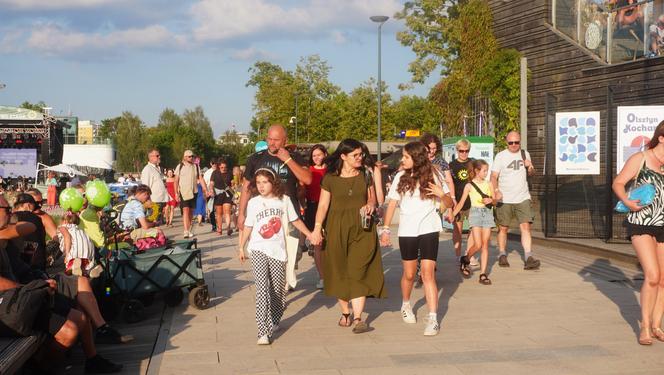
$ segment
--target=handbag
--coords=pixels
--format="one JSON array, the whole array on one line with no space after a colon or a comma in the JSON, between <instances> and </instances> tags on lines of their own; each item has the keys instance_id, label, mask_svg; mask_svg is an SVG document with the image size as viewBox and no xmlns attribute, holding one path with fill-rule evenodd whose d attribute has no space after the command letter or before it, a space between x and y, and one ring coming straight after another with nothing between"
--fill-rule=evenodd
<instances>
[{"instance_id":1,"label":"handbag","mask_svg":"<svg viewBox=\"0 0 664 375\"><path fill-rule=\"evenodd\" d=\"M284 237L287 256L286 271L286 291L290 288L295 288L297 284L297 281L295 273L295 266L297 262L297 255L299 243L299 238L295 237L289 235L290 220L288 218L288 207L286 199L291 199L284 195L283 201L284 205L281 218L282 224L282 229Z\"/></svg>"},{"instance_id":2,"label":"handbag","mask_svg":"<svg viewBox=\"0 0 664 375\"><path fill-rule=\"evenodd\" d=\"M627 195L629 200L639 200L639 206L645 206L650 205L653 201L656 194L656 190L653 184L649 183L645 183L638 186L631 188ZM616 212L623 213L629 213L630 211L628 207L621 201L618 201L614 209ZM636 182L645 164L646 160L646 156L644 151L643 156L643 160L639 171L633 180Z\"/></svg>"}]
</instances>

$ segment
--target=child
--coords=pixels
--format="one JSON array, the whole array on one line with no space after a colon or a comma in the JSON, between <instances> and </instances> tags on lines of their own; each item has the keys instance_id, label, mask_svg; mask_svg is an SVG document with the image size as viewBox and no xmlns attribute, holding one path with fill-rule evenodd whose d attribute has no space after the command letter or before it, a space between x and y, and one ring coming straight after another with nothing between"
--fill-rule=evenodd
<instances>
[{"instance_id":1,"label":"child","mask_svg":"<svg viewBox=\"0 0 664 375\"><path fill-rule=\"evenodd\" d=\"M284 195L284 188L273 170L268 168L259 168L256 172L253 180L250 185L254 197L249 200L244 229L241 233L239 248L239 258L243 263L246 258L243 248L247 240L249 240L247 248L251 253L251 260L256 286L256 318L258 329L258 345L268 345L273 334L278 328L285 306L286 261L287 263L286 242L284 231L288 224L281 221L283 216L311 240L311 233L299 218L289 197Z\"/></svg>"},{"instance_id":2,"label":"child","mask_svg":"<svg viewBox=\"0 0 664 375\"><path fill-rule=\"evenodd\" d=\"M65 273L69 275L75 275L95 278L99 276L98 270L95 266L94 261L94 246L91 240L84 231L78 227L79 217L71 211L67 210L61 220L61 224L58 229L58 239L65 258Z\"/></svg>"},{"instance_id":3,"label":"child","mask_svg":"<svg viewBox=\"0 0 664 375\"><path fill-rule=\"evenodd\" d=\"M492 206L496 203L494 198L494 192L491 185L486 179L488 171L488 163L480 159L472 161L471 181L465 185L461 199L455 207L452 215L453 217L462 210L466 199L470 199L471 205L469 217L469 224L471 228L471 235L473 239L472 245L468 248L465 255L461 257L460 268L460 272L465 276L470 276L470 271L468 267L470 263L469 258L475 254L481 247L481 273L479 278L479 282L484 285L491 285L491 281L487 276L486 272L488 261L488 246L491 234L491 228L495 227Z\"/></svg>"}]
</instances>

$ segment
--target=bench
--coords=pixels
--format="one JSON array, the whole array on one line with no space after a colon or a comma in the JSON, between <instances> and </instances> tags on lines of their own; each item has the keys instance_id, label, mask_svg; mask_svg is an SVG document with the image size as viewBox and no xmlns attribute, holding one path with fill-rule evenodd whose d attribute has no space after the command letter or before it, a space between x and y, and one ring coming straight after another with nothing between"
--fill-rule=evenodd
<instances>
[{"instance_id":1,"label":"bench","mask_svg":"<svg viewBox=\"0 0 664 375\"><path fill-rule=\"evenodd\" d=\"M32 357L39 348L46 338L46 334L36 334L28 337L6 338L0 338L0 375L11 374L18 372L28 359Z\"/></svg>"}]
</instances>

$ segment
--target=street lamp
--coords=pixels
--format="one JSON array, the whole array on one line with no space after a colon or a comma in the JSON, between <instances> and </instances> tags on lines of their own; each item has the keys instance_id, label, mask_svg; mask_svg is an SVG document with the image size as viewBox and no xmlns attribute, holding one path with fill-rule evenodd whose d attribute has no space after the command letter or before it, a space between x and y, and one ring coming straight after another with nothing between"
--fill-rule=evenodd
<instances>
[{"instance_id":1,"label":"street lamp","mask_svg":"<svg viewBox=\"0 0 664 375\"><path fill-rule=\"evenodd\" d=\"M377 138L377 160L381 162L381 110L382 92L381 69L381 33L382 25L390 18L387 16L370 16L371 21L375 22L379 24L378 29L378 82L377 86L378 94L378 114L377 112L378 120L377 128L378 133Z\"/></svg>"}]
</instances>

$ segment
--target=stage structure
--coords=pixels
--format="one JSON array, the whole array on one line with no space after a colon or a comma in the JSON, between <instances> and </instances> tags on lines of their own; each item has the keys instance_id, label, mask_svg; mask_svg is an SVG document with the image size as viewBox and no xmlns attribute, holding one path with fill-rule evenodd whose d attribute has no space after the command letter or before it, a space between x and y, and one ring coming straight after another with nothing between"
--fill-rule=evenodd
<instances>
[{"instance_id":1,"label":"stage structure","mask_svg":"<svg viewBox=\"0 0 664 375\"><path fill-rule=\"evenodd\" d=\"M50 114L22 108L5 106L0 106L0 149L35 149L37 154L37 161L49 165L59 164L62 160L63 146L63 126L67 126L62 122L58 121Z\"/></svg>"}]
</instances>

